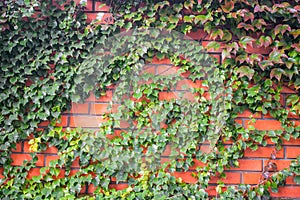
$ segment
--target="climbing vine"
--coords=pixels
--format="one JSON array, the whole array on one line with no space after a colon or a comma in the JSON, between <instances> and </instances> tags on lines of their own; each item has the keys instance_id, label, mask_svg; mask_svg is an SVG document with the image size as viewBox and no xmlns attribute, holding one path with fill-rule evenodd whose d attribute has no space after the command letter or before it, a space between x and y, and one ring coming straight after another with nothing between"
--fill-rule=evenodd
<instances>
[{"instance_id":1,"label":"climbing vine","mask_svg":"<svg viewBox=\"0 0 300 200\"><path fill-rule=\"evenodd\" d=\"M299 118L300 106L299 96L300 80L299 74L300 50L299 42L300 26L299 1L203 1L119 1L110 1L114 18L114 24L100 24L96 21L87 25L84 10L85 5L67 1L18 1L0 1L1 58L0 85L0 128L1 132L0 143L2 176L0 180L0 199L196 199L208 199L207 188L212 177L218 177L215 199L254 199L269 198L271 190L275 192L288 176L293 176L296 183L300 183L300 155L291 163L290 168L278 171L274 159L284 140L299 139L300 126L296 126L291 114ZM114 103L119 103L118 110L103 115L104 121L96 132L79 128L63 130L59 125L61 113L70 109L71 102L84 101L92 91L99 98L109 87L115 86ZM222 182L227 168L240 166L238 160L243 157L246 149L256 150L261 146L266 146L269 139L274 143L274 149L262 173L260 181L254 186L249 185L227 186ZM269 114L281 123L282 130L261 131L255 128L255 117L243 126L235 122L237 115L246 110L255 113ZM21 166L14 166L10 156L17 143L24 140L29 140L32 159ZM154 59L168 58L176 69L172 75L143 73L145 68ZM39 169L40 175L29 177L38 160L38 153L46 150L49 145L58 148L59 158ZM185 79L199 86L188 89L189 99L179 95L172 99L161 99L162 93L170 93ZM195 165L195 159L203 163L194 170L195 184L186 184L173 173L186 171ZM184 39L195 30L203 30L210 42L203 46L192 40ZM283 87L289 87L297 93L286 97L286 105L280 104L280 94ZM109 187L113 180L129 184L126 189L117 191ZM82 187L90 184L96 188L93 194L82 194ZM206 52L218 51L222 47L220 63ZM168 161L161 163L164 152L170 148L171 154ZM70 166L79 159L79 166L75 172ZM42 129L37 126L44 121L49 121L48 125ZM127 122L125 127L120 124ZM122 133L116 134L116 129Z\"/></svg>"}]
</instances>

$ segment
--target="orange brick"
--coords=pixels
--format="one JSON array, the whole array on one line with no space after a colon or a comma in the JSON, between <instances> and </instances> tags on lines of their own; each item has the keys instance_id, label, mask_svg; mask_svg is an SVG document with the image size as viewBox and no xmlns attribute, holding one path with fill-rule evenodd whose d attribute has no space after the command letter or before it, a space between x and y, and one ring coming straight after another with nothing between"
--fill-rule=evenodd
<instances>
[{"instance_id":1,"label":"orange brick","mask_svg":"<svg viewBox=\"0 0 300 200\"><path fill-rule=\"evenodd\" d=\"M105 5L104 6L102 2L95 1L95 11L108 12L110 8L109 6Z\"/></svg>"},{"instance_id":2,"label":"orange brick","mask_svg":"<svg viewBox=\"0 0 300 200\"><path fill-rule=\"evenodd\" d=\"M20 142L16 144L16 148L11 150L13 151L11 152L21 152L22 150L22 142Z\"/></svg>"},{"instance_id":3,"label":"orange brick","mask_svg":"<svg viewBox=\"0 0 300 200\"><path fill-rule=\"evenodd\" d=\"M166 75L177 74L177 70L180 68L168 65L160 65L158 66L157 67L157 74L160 75Z\"/></svg>"},{"instance_id":4,"label":"orange brick","mask_svg":"<svg viewBox=\"0 0 300 200\"><path fill-rule=\"evenodd\" d=\"M89 109L89 104L85 103L86 104L72 103L72 106L70 112L71 113L87 114Z\"/></svg>"},{"instance_id":5,"label":"orange brick","mask_svg":"<svg viewBox=\"0 0 300 200\"><path fill-rule=\"evenodd\" d=\"M216 196L217 194L216 190L216 186L208 186L206 190L206 192L207 192L209 196Z\"/></svg>"},{"instance_id":6,"label":"orange brick","mask_svg":"<svg viewBox=\"0 0 300 200\"><path fill-rule=\"evenodd\" d=\"M52 146L50 147L49 147L44 151L41 153L53 154L57 154L58 153L58 149L56 147Z\"/></svg>"},{"instance_id":7,"label":"orange brick","mask_svg":"<svg viewBox=\"0 0 300 200\"><path fill-rule=\"evenodd\" d=\"M33 176L39 176L40 174L40 168L33 168L31 169L30 169L27 175L27 179L32 179Z\"/></svg>"},{"instance_id":8,"label":"orange brick","mask_svg":"<svg viewBox=\"0 0 300 200\"><path fill-rule=\"evenodd\" d=\"M300 147L286 147L286 157L289 158L295 158L300 155Z\"/></svg>"},{"instance_id":9,"label":"orange brick","mask_svg":"<svg viewBox=\"0 0 300 200\"><path fill-rule=\"evenodd\" d=\"M26 160L28 161L32 160L32 158L30 154L11 154L11 157L13 161L11 165L14 166L22 166L24 161ZM42 155L38 154L37 157L38 157L38 161L36 162L36 166L44 166L44 155Z\"/></svg>"},{"instance_id":10,"label":"orange brick","mask_svg":"<svg viewBox=\"0 0 300 200\"><path fill-rule=\"evenodd\" d=\"M59 159L59 156L55 155L50 155L52 156L47 155L49 156L46 156L46 166L50 166L49 165L51 161Z\"/></svg>"},{"instance_id":11,"label":"orange brick","mask_svg":"<svg viewBox=\"0 0 300 200\"><path fill-rule=\"evenodd\" d=\"M109 106L110 105L106 103L103 103L99 104L91 104L91 107L90 114L103 114L109 112L108 108Z\"/></svg>"},{"instance_id":12,"label":"orange brick","mask_svg":"<svg viewBox=\"0 0 300 200\"><path fill-rule=\"evenodd\" d=\"M261 174L261 172L244 172L243 175L243 183L246 184L258 184L260 180Z\"/></svg>"},{"instance_id":13,"label":"orange brick","mask_svg":"<svg viewBox=\"0 0 300 200\"><path fill-rule=\"evenodd\" d=\"M205 30L199 29L195 31L192 31L188 33L184 36L184 40L185 39L200 40L205 38L205 37L209 35L204 31Z\"/></svg>"},{"instance_id":14,"label":"orange brick","mask_svg":"<svg viewBox=\"0 0 300 200\"><path fill-rule=\"evenodd\" d=\"M110 184L109 187L110 189L114 189L113 188L117 190L122 190L127 188L128 186L128 184L123 183L121 184Z\"/></svg>"},{"instance_id":15,"label":"orange brick","mask_svg":"<svg viewBox=\"0 0 300 200\"><path fill-rule=\"evenodd\" d=\"M178 98L177 95L177 93L175 92L160 92L159 95L159 100L167 100L167 101Z\"/></svg>"},{"instance_id":16,"label":"orange brick","mask_svg":"<svg viewBox=\"0 0 300 200\"><path fill-rule=\"evenodd\" d=\"M271 52L271 48L267 47L254 47L256 46L251 47L250 45L247 45L247 48L244 50L248 53L249 53L253 54L251 53L259 54L269 54Z\"/></svg>"},{"instance_id":17,"label":"orange brick","mask_svg":"<svg viewBox=\"0 0 300 200\"><path fill-rule=\"evenodd\" d=\"M279 193L272 193L271 191L271 196L274 197L278 197L295 198L300 198L300 186L287 186L283 187L279 187L278 192Z\"/></svg>"},{"instance_id":18,"label":"orange brick","mask_svg":"<svg viewBox=\"0 0 300 200\"><path fill-rule=\"evenodd\" d=\"M283 130L282 125L281 127L281 122L280 122L276 120L257 120L255 121L257 122L253 123L248 120L245 121L245 126L248 127L248 123L249 121L251 126L252 125L258 130Z\"/></svg>"},{"instance_id":19,"label":"orange brick","mask_svg":"<svg viewBox=\"0 0 300 200\"><path fill-rule=\"evenodd\" d=\"M186 79L184 80L178 81L176 87L177 90L189 90L189 88L202 88L206 91L208 91L208 87L204 87L202 84L202 81L200 80L196 80L194 83L192 80Z\"/></svg>"},{"instance_id":20,"label":"orange brick","mask_svg":"<svg viewBox=\"0 0 300 200\"><path fill-rule=\"evenodd\" d=\"M209 50L208 51L208 52L215 53L221 53L223 49L225 46L226 45L222 42L219 42L220 46L220 48L216 50L211 49ZM202 46L205 47L212 41L202 41Z\"/></svg>"},{"instance_id":21,"label":"orange brick","mask_svg":"<svg viewBox=\"0 0 300 200\"><path fill-rule=\"evenodd\" d=\"M181 178L183 182L188 183L195 183L197 182L197 178L192 176L192 173L194 172L175 172L171 174L173 176L177 178ZM196 174L195 172L194 174Z\"/></svg>"},{"instance_id":22,"label":"orange brick","mask_svg":"<svg viewBox=\"0 0 300 200\"><path fill-rule=\"evenodd\" d=\"M262 158L270 158L271 154L272 153L274 148L270 147L260 147L255 151L250 150L252 149L247 148L244 153L244 157ZM282 148L278 153L277 151L276 157L279 158L283 158L283 154L284 152Z\"/></svg>"},{"instance_id":23,"label":"orange brick","mask_svg":"<svg viewBox=\"0 0 300 200\"><path fill-rule=\"evenodd\" d=\"M57 126L61 126L66 127L68 124L68 116L62 116L60 122L58 121L59 122L55 125Z\"/></svg>"},{"instance_id":24,"label":"orange brick","mask_svg":"<svg viewBox=\"0 0 300 200\"><path fill-rule=\"evenodd\" d=\"M240 159L239 162L239 167L235 168L236 167L231 167L230 170L235 170L252 171L261 171L262 169L262 160L256 160Z\"/></svg>"},{"instance_id":25,"label":"orange brick","mask_svg":"<svg viewBox=\"0 0 300 200\"><path fill-rule=\"evenodd\" d=\"M3 168L0 168L0 177L1 179L4 178L3 174L4 170Z\"/></svg>"},{"instance_id":26,"label":"orange brick","mask_svg":"<svg viewBox=\"0 0 300 200\"><path fill-rule=\"evenodd\" d=\"M285 86L282 86L282 88L281 93L286 94L295 94L296 92L297 91L293 89L293 88Z\"/></svg>"},{"instance_id":27,"label":"orange brick","mask_svg":"<svg viewBox=\"0 0 300 200\"><path fill-rule=\"evenodd\" d=\"M77 157L72 163L71 167L80 167L79 162L79 157Z\"/></svg>"},{"instance_id":28,"label":"orange brick","mask_svg":"<svg viewBox=\"0 0 300 200\"><path fill-rule=\"evenodd\" d=\"M113 93L112 90L108 90L105 95L100 97L101 98L96 98L94 94L92 92L89 97L89 98L86 99L86 101L99 102L108 102L112 101L112 97Z\"/></svg>"},{"instance_id":29,"label":"orange brick","mask_svg":"<svg viewBox=\"0 0 300 200\"><path fill-rule=\"evenodd\" d=\"M291 139L289 141L283 140L283 144L286 145L293 145L298 146L296 145L300 146L300 139L289 138Z\"/></svg>"},{"instance_id":30,"label":"orange brick","mask_svg":"<svg viewBox=\"0 0 300 200\"><path fill-rule=\"evenodd\" d=\"M219 178L215 176L211 177L211 179L209 183L217 183L218 180L220 180L227 184L240 184L241 182L241 174L237 172L226 172L226 177L222 179Z\"/></svg>"},{"instance_id":31,"label":"orange brick","mask_svg":"<svg viewBox=\"0 0 300 200\"><path fill-rule=\"evenodd\" d=\"M105 121L101 116L71 116L70 119L70 127L86 127L93 128L91 127L98 128L100 124L101 123Z\"/></svg>"},{"instance_id":32,"label":"orange brick","mask_svg":"<svg viewBox=\"0 0 300 200\"><path fill-rule=\"evenodd\" d=\"M286 168L288 169L290 165L291 161L292 160L272 160L272 162L276 164L277 168L277 170L282 170ZM263 162L265 163L264 165L268 164L267 163L267 161Z\"/></svg>"},{"instance_id":33,"label":"orange brick","mask_svg":"<svg viewBox=\"0 0 300 200\"><path fill-rule=\"evenodd\" d=\"M161 60L156 57L153 58L151 63L154 64L171 64L171 63L170 59L166 58L162 59Z\"/></svg>"},{"instance_id":34,"label":"orange brick","mask_svg":"<svg viewBox=\"0 0 300 200\"><path fill-rule=\"evenodd\" d=\"M141 73L146 73L155 74L156 72L156 67L154 66L149 65L145 65L143 68L143 72Z\"/></svg>"},{"instance_id":35,"label":"orange brick","mask_svg":"<svg viewBox=\"0 0 300 200\"><path fill-rule=\"evenodd\" d=\"M294 177L289 176L286 180L286 184L293 185L297 185L294 181Z\"/></svg>"},{"instance_id":36,"label":"orange brick","mask_svg":"<svg viewBox=\"0 0 300 200\"><path fill-rule=\"evenodd\" d=\"M246 110L242 113L240 113L239 112L238 117L247 118L249 118L251 116L255 118L261 118L261 113L253 113L248 110Z\"/></svg>"}]
</instances>

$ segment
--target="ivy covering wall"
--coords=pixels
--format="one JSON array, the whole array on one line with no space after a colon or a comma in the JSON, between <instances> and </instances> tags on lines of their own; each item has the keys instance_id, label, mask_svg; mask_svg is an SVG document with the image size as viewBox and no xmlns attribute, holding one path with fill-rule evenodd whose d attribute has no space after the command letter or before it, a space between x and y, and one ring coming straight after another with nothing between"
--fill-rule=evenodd
<instances>
[{"instance_id":1,"label":"ivy covering wall","mask_svg":"<svg viewBox=\"0 0 300 200\"><path fill-rule=\"evenodd\" d=\"M299 90L300 86L299 63L300 6L298 1L189 1L180 2L162 1L110 1L112 17L104 24L98 21L87 23L87 19L93 12L84 13L92 3L92 8L101 10L101 3L92 1L82 4L72 1L42 1L11 0L0 2L1 57L0 86L0 133L0 199L230 199L268 199L277 192L279 186L286 184L287 179L292 179L295 189L300 182L300 156L296 155L287 168L281 169L276 163L277 158L284 158L282 145L291 144L296 145L300 138L299 114L300 110ZM226 182L229 170L239 167L240 161L250 150L255 151L268 148L269 158L264 160L259 180L254 184L238 184ZM68 118L72 103L89 101L91 92L95 95L94 101L102 101L113 91L111 110L92 117L97 123L97 129L75 128L75 126L88 126L79 118ZM173 68L173 73L159 73L160 63L167 62L166 66ZM179 177L185 173L191 174L192 182ZM156 67L151 74L146 66ZM183 81L188 88L178 88ZM118 183L126 186L118 191ZM195 43L193 37L199 38Z\"/></svg>"}]
</instances>

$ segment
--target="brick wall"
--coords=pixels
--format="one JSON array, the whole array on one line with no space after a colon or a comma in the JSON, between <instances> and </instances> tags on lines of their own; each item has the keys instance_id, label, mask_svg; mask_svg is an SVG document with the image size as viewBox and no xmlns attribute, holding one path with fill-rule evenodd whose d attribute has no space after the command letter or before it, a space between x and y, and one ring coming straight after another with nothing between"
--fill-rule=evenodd
<instances>
[{"instance_id":1,"label":"brick wall","mask_svg":"<svg viewBox=\"0 0 300 200\"><path fill-rule=\"evenodd\" d=\"M106 112L114 92L114 87L106 91L106 96L96 99L93 94L82 104L72 104L72 109L68 112L63 113L61 124L64 128L71 127L73 128L78 126L86 128L97 129L98 125L102 120L101 115ZM229 185L235 185L241 183L257 185L263 169L273 150L273 143L269 141L267 147L259 147L257 151L246 150L244 158L240 159L240 168L231 168L226 170L227 177L223 181ZM300 140L291 139L290 141L285 141L282 149L277 154L277 158L275 161L279 170L283 169L288 167L292 159L300 154ZM102 17L102 23L111 23L111 16L108 12L108 7L103 7L99 9L100 2L87 0L87 5L86 12L89 22L98 16ZM29 178L39 174L39 168L49 165L49 162L58 158L56 147L50 147L45 151L38 154L38 161L35 169L30 170ZM267 114L256 113L253 117L257 120L254 126L260 130L272 130L281 129L280 123ZM29 148L28 141L23 141L17 145L11 156L13 160L12 165L21 165L25 159L30 160L31 158ZM291 177L287 179L286 186L280 188L278 193L272 193L272 197L277 197L300 198L300 186L297 186ZM154 59L147 70L159 72L165 70L166 72L171 70L165 68L172 68L170 61L166 59L160 60ZM196 179L191 176L197 166L203 166L203 164L195 159L195 165L187 172L175 172L173 175L177 177L181 177L183 181L190 183L196 182ZM192 33L187 35L198 42L205 47L211 38L202 29ZM246 126L252 113L246 111L238 116L236 122ZM285 106L285 100L288 95L296 92L286 87L282 89L281 102ZM168 99L176 97L176 91L171 92L164 92L160 94L160 99ZM209 195L215 195L215 187L217 178L212 177L211 181L211 185L208 189ZM269 53L267 49L248 48L248 53ZM208 53L215 57L222 63L221 50L218 51L209 51ZM118 189L123 189L127 187L126 183L120 183L118 184L112 184L111 187ZM92 186L87 186L81 191L85 193L92 193L96 189ZM78 160L73 163L72 168L74 174L79 167ZM289 116L295 121L297 125L300 125L300 119L295 116ZM191 87L201 87L201 83L198 84L190 84ZM40 124L40 129L48 124L46 122ZM168 159L168 154L163 155L163 159ZM201 148L206 148L209 144L203 144Z\"/></svg>"}]
</instances>

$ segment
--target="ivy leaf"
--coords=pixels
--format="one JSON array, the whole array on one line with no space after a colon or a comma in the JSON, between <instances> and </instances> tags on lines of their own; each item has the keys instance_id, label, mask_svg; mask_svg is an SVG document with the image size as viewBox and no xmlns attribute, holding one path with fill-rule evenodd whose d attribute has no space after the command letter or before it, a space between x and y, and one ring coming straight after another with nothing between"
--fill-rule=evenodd
<instances>
[{"instance_id":1,"label":"ivy leaf","mask_svg":"<svg viewBox=\"0 0 300 200\"><path fill-rule=\"evenodd\" d=\"M221 6L221 7L225 13L228 13L234 9L234 1L233 1L229 0L231 1L226 1L224 5Z\"/></svg>"},{"instance_id":2,"label":"ivy leaf","mask_svg":"<svg viewBox=\"0 0 300 200\"><path fill-rule=\"evenodd\" d=\"M270 74L270 78L271 78L275 77L279 82L280 80L282 75L286 73L285 72L283 69L279 68L275 68L271 70Z\"/></svg>"},{"instance_id":3,"label":"ivy leaf","mask_svg":"<svg viewBox=\"0 0 300 200\"><path fill-rule=\"evenodd\" d=\"M239 74L239 77L247 76L249 80L251 80L255 72L255 71L248 66L242 66L237 69L237 73Z\"/></svg>"},{"instance_id":4,"label":"ivy leaf","mask_svg":"<svg viewBox=\"0 0 300 200\"><path fill-rule=\"evenodd\" d=\"M282 25L284 24L279 24L275 27L274 31L275 35L278 35L279 31L282 35L287 31L291 31L291 27L288 25L286 24Z\"/></svg>"},{"instance_id":5,"label":"ivy leaf","mask_svg":"<svg viewBox=\"0 0 300 200\"><path fill-rule=\"evenodd\" d=\"M287 105L290 106L288 105L293 105L297 103L299 100L299 96L295 94L291 95L289 95L286 100L286 105Z\"/></svg>"},{"instance_id":6,"label":"ivy leaf","mask_svg":"<svg viewBox=\"0 0 300 200\"><path fill-rule=\"evenodd\" d=\"M299 175L294 177L294 182L298 184L300 184L300 176Z\"/></svg>"}]
</instances>

